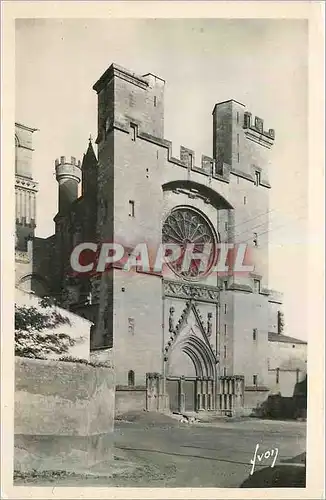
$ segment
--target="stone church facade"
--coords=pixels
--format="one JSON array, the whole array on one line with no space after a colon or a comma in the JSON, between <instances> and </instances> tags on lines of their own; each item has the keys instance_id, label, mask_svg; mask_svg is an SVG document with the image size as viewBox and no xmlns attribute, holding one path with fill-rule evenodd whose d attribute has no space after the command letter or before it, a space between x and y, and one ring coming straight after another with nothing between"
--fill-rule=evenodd
<instances>
[{"instance_id":1,"label":"stone church facade","mask_svg":"<svg viewBox=\"0 0 326 500\"><path fill-rule=\"evenodd\" d=\"M93 86L98 98L97 156L91 140L82 162L62 157L55 162L59 198L54 235L44 240L34 237L35 222L33 208L29 208L29 218L22 214L19 193L16 226L19 234L17 252L25 252L30 238L31 276L45 287L43 292L57 297L65 307L93 322L90 350L93 357L114 360L117 386L123 388L146 387L147 407L177 411L213 410L232 413L256 406L270 392L271 378L268 360L271 334L281 334L278 321L282 307L281 296L268 288L268 223L271 157L275 136L274 130L266 127L262 118L253 117L244 105L234 100L217 103L212 112L213 153L198 160L191 148L181 146L179 159L172 156L172 145L164 135L164 80L150 73L140 76L113 64ZM143 271L140 267L126 272L118 262L102 275L75 276L72 272L69 258L73 249L80 242L117 242L129 250L144 242L154 253L162 242L211 244L214 250L220 243L247 244L255 267L253 273L213 272L213 261L209 272L202 272L195 264L184 273L176 263L164 267L164 273ZM20 177L27 174L30 183L27 200L33 200L37 188L27 168L25 174L16 167L16 188L20 194Z\"/></svg>"}]
</instances>

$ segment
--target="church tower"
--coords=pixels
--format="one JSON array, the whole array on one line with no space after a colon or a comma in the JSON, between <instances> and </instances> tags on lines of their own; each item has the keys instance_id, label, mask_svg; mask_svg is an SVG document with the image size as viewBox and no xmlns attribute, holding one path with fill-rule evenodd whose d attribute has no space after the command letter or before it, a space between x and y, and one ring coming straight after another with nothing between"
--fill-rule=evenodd
<instances>
[{"instance_id":1,"label":"church tower","mask_svg":"<svg viewBox=\"0 0 326 500\"><path fill-rule=\"evenodd\" d=\"M36 224L36 194L38 190L38 184L33 180L32 173L32 155L33 151L32 140L32 134L38 130L19 123L15 123L15 206L16 228L16 249L20 251L27 251L27 242L34 236Z\"/></svg>"}]
</instances>

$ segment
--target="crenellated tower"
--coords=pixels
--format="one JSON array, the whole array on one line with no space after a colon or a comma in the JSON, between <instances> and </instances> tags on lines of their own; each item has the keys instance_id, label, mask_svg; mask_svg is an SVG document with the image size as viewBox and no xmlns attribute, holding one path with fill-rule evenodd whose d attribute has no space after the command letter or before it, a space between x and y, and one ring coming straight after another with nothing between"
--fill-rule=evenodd
<instances>
[{"instance_id":1,"label":"crenellated tower","mask_svg":"<svg viewBox=\"0 0 326 500\"><path fill-rule=\"evenodd\" d=\"M58 159L55 162L56 179L59 185L59 190L58 213L61 215L68 211L72 204L78 197L78 185L81 180L81 165L80 161L77 162L75 157L71 157L70 161L66 160L66 156L62 156Z\"/></svg>"}]
</instances>

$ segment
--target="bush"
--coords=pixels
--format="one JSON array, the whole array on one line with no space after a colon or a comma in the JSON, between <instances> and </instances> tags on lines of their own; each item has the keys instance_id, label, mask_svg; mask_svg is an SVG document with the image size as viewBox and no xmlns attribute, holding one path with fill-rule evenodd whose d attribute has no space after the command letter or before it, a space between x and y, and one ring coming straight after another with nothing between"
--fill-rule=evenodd
<instances>
[{"instance_id":1,"label":"bush","mask_svg":"<svg viewBox=\"0 0 326 500\"><path fill-rule=\"evenodd\" d=\"M67 334L63 333L56 333L50 330L55 330L61 325L70 324L69 318L63 316L55 310L41 311L33 306L21 306L15 305L15 355L23 357L42 359L46 359L52 354L63 354L67 353L70 347L75 345L76 341ZM39 301L40 307L44 309L48 308L54 304L51 298L45 297Z\"/></svg>"},{"instance_id":2,"label":"bush","mask_svg":"<svg viewBox=\"0 0 326 500\"><path fill-rule=\"evenodd\" d=\"M63 356L58 359L58 361L77 363L83 364L94 367L112 368L112 364L108 361L91 361L81 358L77 358L70 356Z\"/></svg>"}]
</instances>

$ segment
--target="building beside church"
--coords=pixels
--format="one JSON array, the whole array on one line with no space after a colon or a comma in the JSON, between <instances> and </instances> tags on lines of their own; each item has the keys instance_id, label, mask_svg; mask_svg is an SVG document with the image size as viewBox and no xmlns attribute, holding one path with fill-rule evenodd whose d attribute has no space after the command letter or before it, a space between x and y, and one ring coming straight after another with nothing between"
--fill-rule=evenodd
<instances>
[{"instance_id":1,"label":"building beside church","mask_svg":"<svg viewBox=\"0 0 326 500\"><path fill-rule=\"evenodd\" d=\"M82 162L63 156L54 162L58 185L58 212L54 219L56 234L46 239L35 238L35 196L38 188L31 175L31 137L35 130L16 123L16 223L17 237L16 260L17 269L26 266L26 273L18 272L17 285L37 288L36 293L50 294L58 298L63 306L93 323L90 348L92 357L114 360L117 383L123 405L133 407L137 401L151 409L182 411L210 410L228 412L251 409L264 400L271 391L282 391L282 382L287 389L305 376L306 343L281 334L282 298L268 287L268 248L269 176L275 133L261 118L254 117L244 105L234 100L217 103L212 112L212 153L197 159L192 148L181 146L179 159L172 156L172 144L164 136L164 80L150 73L139 76L112 63L93 87L98 97L97 155L90 141ZM195 263L185 272L176 261L165 267L164 273L144 271L138 267L127 273L118 262L103 274L73 275L69 258L73 248L81 242L116 242L131 250L142 242L155 253L161 243L194 244L197 249L208 243L217 251L219 243L247 243L254 266L253 273L214 272L214 261L203 271Z\"/></svg>"}]
</instances>

